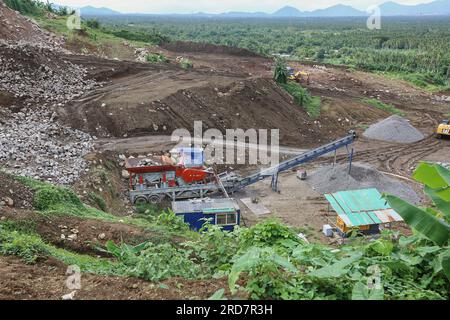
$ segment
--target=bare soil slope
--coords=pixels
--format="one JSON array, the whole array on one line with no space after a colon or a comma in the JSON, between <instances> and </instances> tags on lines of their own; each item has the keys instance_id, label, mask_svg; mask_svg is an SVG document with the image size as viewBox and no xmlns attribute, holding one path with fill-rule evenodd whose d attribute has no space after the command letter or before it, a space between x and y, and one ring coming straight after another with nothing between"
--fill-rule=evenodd
<instances>
[{"instance_id":1,"label":"bare soil slope","mask_svg":"<svg viewBox=\"0 0 450 320\"><path fill-rule=\"evenodd\" d=\"M7 7L2 0L0 0L0 40L13 41L24 41L47 44L62 44L62 39L47 31L42 29L34 22L30 19L21 15Z\"/></svg>"},{"instance_id":2,"label":"bare soil slope","mask_svg":"<svg viewBox=\"0 0 450 320\"><path fill-rule=\"evenodd\" d=\"M151 134L170 135L173 130L181 128L193 129L194 121L199 120L204 122L205 128L217 128L223 131L228 128L257 129L264 128L268 129L279 128L283 142L301 141L305 144L316 142L317 138L312 135L318 127L308 116L304 110L293 103L292 98L277 86L272 80L250 77L244 74L227 71L208 70L204 68L185 70L171 64L141 64L125 62L118 62L116 67L109 61L107 67L121 72L107 75L112 80L109 84L86 95L71 104L60 109L59 112L63 120L76 128L91 132L97 136L111 136L118 137ZM83 63L82 58L78 57L78 63ZM96 77L101 76L97 72Z\"/></svg>"}]
</instances>

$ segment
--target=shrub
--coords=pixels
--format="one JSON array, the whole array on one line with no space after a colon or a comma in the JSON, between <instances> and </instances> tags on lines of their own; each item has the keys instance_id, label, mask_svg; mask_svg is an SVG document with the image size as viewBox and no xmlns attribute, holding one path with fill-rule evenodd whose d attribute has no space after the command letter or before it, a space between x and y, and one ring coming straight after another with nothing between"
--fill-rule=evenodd
<instances>
[{"instance_id":1,"label":"shrub","mask_svg":"<svg viewBox=\"0 0 450 320\"><path fill-rule=\"evenodd\" d=\"M276 58L275 63L274 80L278 83L282 84L286 84L288 79L288 74L286 61L282 58Z\"/></svg>"},{"instance_id":2,"label":"shrub","mask_svg":"<svg viewBox=\"0 0 450 320\"><path fill-rule=\"evenodd\" d=\"M119 261L128 267L128 274L135 276L151 281L158 281L172 277L181 276L185 278L197 278L200 272L200 267L190 260L191 251L179 249L168 243L160 244L144 243L137 246L132 246L125 244L119 246L110 241L107 244L107 251L114 255Z\"/></svg>"},{"instance_id":3,"label":"shrub","mask_svg":"<svg viewBox=\"0 0 450 320\"><path fill-rule=\"evenodd\" d=\"M101 211L107 212L107 205L104 199L99 195L93 192L90 192L89 195L89 197L93 203L95 203Z\"/></svg>"},{"instance_id":4,"label":"shrub","mask_svg":"<svg viewBox=\"0 0 450 320\"><path fill-rule=\"evenodd\" d=\"M95 29L99 29L101 25L99 21L96 19L90 19L86 21L86 25L90 28Z\"/></svg>"},{"instance_id":5,"label":"shrub","mask_svg":"<svg viewBox=\"0 0 450 320\"><path fill-rule=\"evenodd\" d=\"M267 246L280 246L286 248L290 248L301 243L301 241L292 229L275 219L267 219L252 227L242 230L240 241L241 248L244 249L254 246L260 247Z\"/></svg>"},{"instance_id":6,"label":"shrub","mask_svg":"<svg viewBox=\"0 0 450 320\"><path fill-rule=\"evenodd\" d=\"M80 200L75 194L72 190L66 188L51 186L50 185L39 189L36 191L33 202L36 209L44 211L54 209L60 205L64 206L68 206L75 207L81 209L85 208Z\"/></svg>"},{"instance_id":7,"label":"shrub","mask_svg":"<svg viewBox=\"0 0 450 320\"><path fill-rule=\"evenodd\" d=\"M315 97L311 96L307 90L297 83L293 82L290 82L285 84L281 84L284 90L285 90L294 98L294 102L305 109L311 118L315 119L320 115L321 101L319 97Z\"/></svg>"},{"instance_id":8,"label":"shrub","mask_svg":"<svg viewBox=\"0 0 450 320\"><path fill-rule=\"evenodd\" d=\"M184 69L189 69L193 68L193 63L189 60L185 58L182 58L180 61L180 66Z\"/></svg>"},{"instance_id":9,"label":"shrub","mask_svg":"<svg viewBox=\"0 0 450 320\"><path fill-rule=\"evenodd\" d=\"M166 63L169 62L169 59L162 54L148 54L146 58L147 62L156 63L162 62Z\"/></svg>"}]
</instances>

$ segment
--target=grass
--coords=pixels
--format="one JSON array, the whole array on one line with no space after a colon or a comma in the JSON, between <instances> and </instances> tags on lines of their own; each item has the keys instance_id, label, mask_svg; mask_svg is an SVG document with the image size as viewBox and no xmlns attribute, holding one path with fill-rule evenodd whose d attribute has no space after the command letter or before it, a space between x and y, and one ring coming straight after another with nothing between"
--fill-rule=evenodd
<instances>
[{"instance_id":1,"label":"grass","mask_svg":"<svg viewBox=\"0 0 450 320\"><path fill-rule=\"evenodd\" d=\"M357 125L357 127L363 130L367 130L369 127L369 125L365 124L361 124Z\"/></svg>"},{"instance_id":2,"label":"grass","mask_svg":"<svg viewBox=\"0 0 450 320\"><path fill-rule=\"evenodd\" d=\"M107 212L107 206L105 201L102 196L99 195L93 192L90 192L89 195L89 197L102 211Z\"/></svg>"},{"instance_id":3,"label":"grass","mask_svg":"<svg viewBox=\"0 0 450 320\"><path fill-rule=\"evenodd\" d=\"M48 247L39 236L32 233L28 230L15 230L15 225L10 223L2 223L0 225L0 254L5 255L12 255L17 256L27 263L33 263L41 256L45 256L49 254Z\"/></svg>"},{"instance_id":4,"label":"grass","mask_svg":"<svg viewBox=\"0 0 450 320\"><path fill-rule=\"evenodd\" d=\"M431 77L425 74L417 73L410 73L388 72L375 72L392 79L398 79L406 81L414 85L415 86L430 92L438 92L448 90L450 89L450 83L443 81L436 81Z\"/></svg>"},{"instance_id":5,"label":"grass","mask_svg":"<svg viewBox=\"0 0 450 320\"><path fill-rule=\"evenodd\" d=\"M95 51L99 54L104 54L113 58L120 58L127 57L134 51L123 44L125 40L132 45L136 47L145 47L153 44L152 43L135 40L126 39L118 36L116 34L110 33L106 29L102 28L89 27L84 20L81 25L82 30L70 30L67 26L67 17L48 18L44 16L32 16L39 26L56 34L66 37L68 46L79 47L81 52L88 53Z\"/></svg>"},{"instance_id":6,"label":"grass","mask_svg":"<svg viewBox=\"0 0 450 320\"><path fill-rule=\"evenodd\" d=\"M294 98L294 102L298 105L304 108L305 110L312 119L316 119L320 116L321 108L321 99L318 97L311 96L308 91L299 84L294 82L289 82L285 84L281 84L281 87L286 91Z\"/></svg>"},{"instance_id":7,"label":"grass","mask_svg":"<svg viewBox=\"0 0 450 320\"><path fill-rule=\"evenodd\" d=\"M162 62L165 63L169 62L169 59L165 56L162 54L149 54L146 58L147 62L154 63L158 63Z\"/></svg>"},{"instance_id":8,"label":"grass","mask_svg":"<svg viewBox=\"0 0 450 320\"><path fill-rule=\"evenodd\" d=\"M34 190L35 194L33 201L34 206L43 216L53 216L57 215L62 216L68 215L82 218L95 219L107 222L122 223L152 231L166 236L175 235L190 238L196 238L198 234L186 228L182 228L175 217L172 214L159 212L159 215L154 215L155 208L151 208L153 215L145 215L141 214L136 217L130 216L119 217L98 209L89 206L83 203L71 189L52 185L48 183L35 180L31 178L19 176L13 176L13 178ZM148 209L151 207L147 207L144 211Z\"/></svg>"},{"instance_id":9,"label":"grass","mask_svg":"<svg viewBox=\"0 0 450 320\"><path fill-rule=\"evenodd\" d=\"M369 105L378 109L388 111L388 112L402 116L406 115L405 114L404 112L398 109L394 106L390 104L386 104L377 99L363 99L363 102Z\"/></svg>"}]
</instances>

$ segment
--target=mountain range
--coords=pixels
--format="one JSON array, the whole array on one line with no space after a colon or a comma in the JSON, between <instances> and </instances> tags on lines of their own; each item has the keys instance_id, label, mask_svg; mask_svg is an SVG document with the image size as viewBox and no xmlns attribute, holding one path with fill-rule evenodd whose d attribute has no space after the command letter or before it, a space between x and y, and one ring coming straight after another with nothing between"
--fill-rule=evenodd
<instances>
[{"instance_id":1,"label":"mountain range","mask_svg":"<svg viewBox=\"0 0 450 320\"><path fill-rule=\"evenodd\" d=\"M218 14L201 13L191 14L176 14L179 15L200 16L211 17L345 17L368 16L367 12L359 10L347 5L339 4L327 8L310 11L303 11L291 6L286 6L272 13L256 12L229 12ZM403 5L390 1L379 5L382 16L407 16L430 15L450 15L450 0L437 0L429 3L414 5ZM99 8L89 6L79 8L83 16L105 16L124 15L124 14L105 7ZM145 13L136 13L132 15L153 15Z\"/></svg>"}]
</instances>

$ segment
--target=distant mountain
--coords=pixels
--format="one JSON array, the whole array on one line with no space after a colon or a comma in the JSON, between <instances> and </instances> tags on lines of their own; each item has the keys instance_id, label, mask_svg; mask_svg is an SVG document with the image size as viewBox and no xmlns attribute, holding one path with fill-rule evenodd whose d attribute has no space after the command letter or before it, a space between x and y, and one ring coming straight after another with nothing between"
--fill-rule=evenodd
<instances>
[{"instance_id":1,"label":"distant mountain","mask_svg":"<svg viewBox=\"0 0 450 320\"><path fill-rule=\"evenodd\" d=\"M364 12L356 9L350 6L339 4L325 9L321 9L306 13L304 13L305 16L328 17L339 17L362 16L367 16L367 13Z\"/></svg>"},{"instance_id":2,"label":"distant mountain","mask_svg":"<svg viewBox=\"0 0 450 320\"><path fill-rule=\"evenodd\" d=\"M303 16L303 13L297 9L291 6L286 6L282 8L273 13L272 16L289 17L296 17Z\"/></svg>"},{"instance_id":3,"label":"distant mountain","mask_svg":"<svg viewBox=\"0 0 450 320\"><path fill-rule=\"evenodd\" d=\"M98 8L90 6L87 6L80 8L81 15L101 16L121 15L123 13L121 13L105 7Z\"/></svg>"},{"instance_id":4,"label":"distant mountain","mask_svg":"<svg viewBox=\"0 0 450 320\"><path fill-rule=\"evenodd\" d=\"M268 15L267 13L261 12L236 12L232 11L234 12L228 12L220 14L220 16L233 17L267 17Z\"/></svg>"},{"instance_id":5,"label":"distant mountain","mask_svg":"<svg viewBox=\"0 0 450 320\"><path fill-rule=\"evenodd\" d=\"M218 14L212 14L200 12L196 14L172 14L171 16L219 17L240 18L245 18L285 17L345 17L368 16L368 13L356 9L350 6L341 4L338 4L328 8L311 11L301 11L294 7L290 6L286 6L272 13L256 12L235 12L235 11ZM450 15L450 0L437 0L429 3L414 5L403 5L391 1L383 3L380 7L382 16L406 16L429 15ZM121 15L121 13L104 7L98 8L90 6L80 8L82 15L99 16ZM154 15L156 14L138 13L133 14L133 16L139 15L140 16ZM158 16L163 15L158 13Z\"/></svg>"},{"instance_id":6,"label":"distant mountain","mask_svg":"<svg viewBox=\"0 0 450 320\"><path fill-rule=\"evenodd\" d=\"M392 1L384 3L380 6L382 16L383 15L393 16L418 15L441 15L450 14L450 0L438 0L433 2L424 4L412 5L406 5L398 4Z\"/></svg>"}]
</instances>

